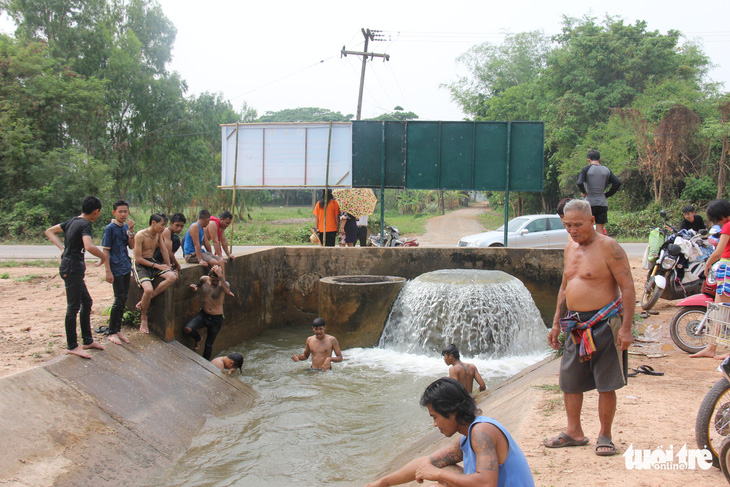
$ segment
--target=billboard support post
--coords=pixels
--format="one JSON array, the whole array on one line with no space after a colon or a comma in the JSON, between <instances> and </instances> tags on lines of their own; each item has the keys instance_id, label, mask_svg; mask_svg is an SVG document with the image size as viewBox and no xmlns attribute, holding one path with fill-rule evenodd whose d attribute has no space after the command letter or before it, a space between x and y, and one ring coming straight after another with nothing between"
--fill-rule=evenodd
<instances>
[{"instance_id":1,"label":"billboard support post","mask_svg":"<svg viewBox=\"0 0 730 487\"><path fill-rule=\"evenodd\" d=\"M236 129L235 147L234 166L233 185L232 206L231 210L233 215L235 216L236 192L237 173L238 155L239 131L239 122L236 122ZM232 254L233 248L233 226L235 218L231 219L231 243L230 241L228 252Z\"/></svg>"},{"instance_id":2,"label":"billboard support post","mask_svg":"<svg viewBox=\"0 0 730 487\"><path fill-rule=\"evenodd\" d=\"M507 122L506 139L506 161L505 184L505 193L504 226L504 247L508 247L508 232L509 210L510 182L510 170L511 148L511 134L512 122Z\"/></svg>"},{"instance_id":3,"label":"billboard support post","mask_svg":"<svg viewBox=\"0 0 730 487\"><path fill-rule=\"evenodd\" d=\"M384 193L385 187L385 168L386 160L385 153L386 155L385 146L386 139L385 136L385 121L382 121L382 133L381 156L381 167L380 210L380 241L383 246L385 242L384 235L384 209L385 197Z\"/></svg>"},{"instance_id":4,"label":"billboard support post","mask_svg":"<svg viewBox=\"0 0 730 487\"><path fill-rule=\"evenodd\" d=\"M325 188L323 202L324 200L324 207L323 230L323 246L326 246L327 236L327 208L329 197L329 175L330 159L330 155L332 132L332 121L330 121L329 127L329 131L327 151L326 169L325 180ZM337 234L337 231L334 233Z\"/></svg>"}]
</instances>

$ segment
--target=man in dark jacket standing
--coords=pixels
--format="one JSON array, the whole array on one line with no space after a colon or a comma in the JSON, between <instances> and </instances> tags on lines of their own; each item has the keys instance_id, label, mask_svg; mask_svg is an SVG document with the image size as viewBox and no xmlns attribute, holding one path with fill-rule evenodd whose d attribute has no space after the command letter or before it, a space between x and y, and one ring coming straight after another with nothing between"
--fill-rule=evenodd
<instances>
[{"instance_id":1,"label":"man in dark jacket standing","mask_svg":"<svg viewBox=\"0 0 730 487\"><path fill-rule=\"evenodd\" d=\"M588 163L581 171L578 177L577 184L585 200L589 202L593 216L595 217L596 229L599 234L605 234L604 226L607 222L607 198L615 194L621 185L621 181L605 166L601 165L600 153L596 150L590 150L587 155ZM610 190L606 190L610 185Z\"/></svg>"}]
</instances>

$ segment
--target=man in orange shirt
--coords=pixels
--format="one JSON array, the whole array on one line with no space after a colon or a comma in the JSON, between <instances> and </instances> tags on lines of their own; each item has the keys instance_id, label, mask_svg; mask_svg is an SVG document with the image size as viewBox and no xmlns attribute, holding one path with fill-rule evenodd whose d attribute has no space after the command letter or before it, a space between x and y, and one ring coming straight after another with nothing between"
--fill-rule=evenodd
<instances>
[{"instance_id":1,"label":"man in orange shirt","mask_svg":"<svg viewBox=\"0 0 730 487\"><path fill-rule=\"evenodd\" d=\"M331 190L322 190L321 197L315 205L313 212L315 216L315 225L320 242L324 242L324 245L328 247L334 247L339 228L339 218L340 210L339 205L334 198ZM325 197L327 198L326 213L326 229L324 228L325 222Z\"/></svg>"}]
</instances>

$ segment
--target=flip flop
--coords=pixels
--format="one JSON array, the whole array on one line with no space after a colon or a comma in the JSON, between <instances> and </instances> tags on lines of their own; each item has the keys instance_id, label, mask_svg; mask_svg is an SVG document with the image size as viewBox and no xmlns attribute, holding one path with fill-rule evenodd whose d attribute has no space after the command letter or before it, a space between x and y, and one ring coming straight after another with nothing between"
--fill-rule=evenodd
<instances>
[{"instance_id":1,"label":"flip flop","mask_svg":"<svg viewBox=\"0 0 730 487\"><path fill-rule=\"evenodd\" d=\"M576 440L570 436L563 432L561 432L558 436L553 438L549 440L547 438L543 441L543 445L549 448L558 448L576 446L583 446L589 443L588 437L581 440Z\"/></svg>"},{"instance_id":2,"label":"flip flop","mask_svg":"<svg viewBox=\"0 0 730 487\"><path fill-rule=\"evenodd\" d=\"M627 372L627 377L635 377L639 374L633 369L631 370L633 371Z\"/></svg>"},{"instance_id":3,"label":"flip flop","mask_svg":"<svg viewBox=\"0 0 730 487\"><path fill-rule=\"evenodd\" d=\"M616 455L618 452L616 448L611 439L605 436L600 436L597 440L595 450L595 454L598 456L609 456ZM600 447L603 450L598 451Z\"/></svg>"},{"instance_id":4,"label":"flip flop","mask_svg":"<svg viewBox=\"0 0 730 487\"><path fill-rule=\"evenodd\" d=\"M633 370L637 373L642 373L647 375L656 376L663 376L665 372L659 372L654 370L652 366L646 365L640 365L640 366L634 369Z\"/></svg>"}]
</instances>

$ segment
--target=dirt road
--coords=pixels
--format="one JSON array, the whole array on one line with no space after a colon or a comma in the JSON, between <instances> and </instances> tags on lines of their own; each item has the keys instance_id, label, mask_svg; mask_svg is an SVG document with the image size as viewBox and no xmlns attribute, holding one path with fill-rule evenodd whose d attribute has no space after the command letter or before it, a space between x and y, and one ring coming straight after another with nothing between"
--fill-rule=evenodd
<instances>
[{"instance_id":1,"label":"dirt road","mask_svg":"<svg viewBox=\"0 0 730 487\"><path fill-rule=\"evenodd\" d=\"M428 220L425 234L417 237L420 245L432 247L438 247L447 246L452 247L457 245L459 239L464 236L488 231L481 224L478 219L478 215L484 212L487 206L486 203L473 203L471 206L451 212L445 215L434 217Z\"/></svg>"}]
</instances>

